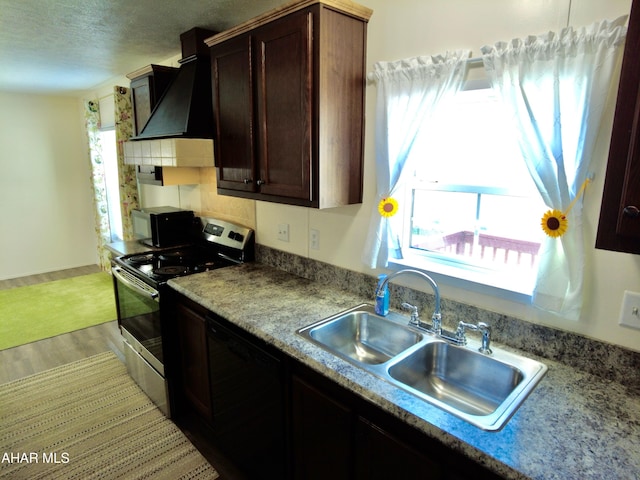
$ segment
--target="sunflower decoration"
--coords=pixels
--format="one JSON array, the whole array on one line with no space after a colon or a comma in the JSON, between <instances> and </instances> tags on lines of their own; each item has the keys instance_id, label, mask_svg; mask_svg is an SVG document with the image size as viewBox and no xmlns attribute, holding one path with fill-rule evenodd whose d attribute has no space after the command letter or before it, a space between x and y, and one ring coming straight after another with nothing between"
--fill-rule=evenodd
<instances>
[{"instance_id":1,"label":"sunflower decoration","mask_svg":"<svg viewBox=\"0 0 640 480\"><path fill-rule=\"evenodd\" d=\"M548 236L556 238L557 237L561 237L567 231L568 221L565 214L558 210L554 209L546 212L542 218L541 223L542 229Z\"/></svg>"},{"instance_id":2,"label":"sunflower decoration","mask_svg":"<svg viewBox=\"0 0 640 480\"><path fill-rule=\"evenodd\" d=\"M541 226L544 232L549 236L553 238L557 238L563 236L566 232L568 228L568 222L567 217L570 211L583 193L590 181L588 177L583 183L577 194L568 207L564 212L555 209L549 210L545 213L541 220Z\"/></svg>"},{"instance_id":3,"label":"sunflower decoration","mask_svg":"<svg viewBox=\"0 0 640 480\"><path fill-rule=\"evenodd\" d=\"M394 198L390 197L386 197L381 200L378 206L378 210L381 216L388 218L393 216L397 213L398 209L398 202Z\"/></svg>"}]
</instances>

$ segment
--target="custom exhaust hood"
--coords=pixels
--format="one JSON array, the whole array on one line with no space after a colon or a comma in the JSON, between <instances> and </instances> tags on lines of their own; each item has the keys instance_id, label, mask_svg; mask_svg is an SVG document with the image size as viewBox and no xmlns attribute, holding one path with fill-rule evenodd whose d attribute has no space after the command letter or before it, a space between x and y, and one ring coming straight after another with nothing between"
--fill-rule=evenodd
<instances>
[{"instance_id":1,"label":"custom exhaust hood","mask_svg":"<svg viewBox=\"0 0 640 480\"><path fill-rule=\"evenodd\" d=\"M211 80L209 52L204 40L217 32L195 28L180 35L182 54L181 65L176 75L152 112L150 117L140 133L129 140L135 141L164 138L213 138L213 125Z\"/></svg>"},{"instance_id":2,"label":"custom exhaust hood","mask_svg":"<svg viewBox=\"0 0 640 480\"><path fill-rule=\"evenodd\" d=\"M209 51L203 40L217 33L203 28L194 28L180 35L182 58L179 62L180 68L151 113L150 117L138 135L130 138L124 145L125 162L129 164L164 167L178 167L213 166L213 140L214 131L212 105L211 73ZM181 152L189 152L189 157L185 162L179 157ZM194 159L193 151L198 151L199 160ZM146 181L139 175L140 183L152 183ZM158 184L156 179L153 183Z\"/></svg>"}]
</instances>

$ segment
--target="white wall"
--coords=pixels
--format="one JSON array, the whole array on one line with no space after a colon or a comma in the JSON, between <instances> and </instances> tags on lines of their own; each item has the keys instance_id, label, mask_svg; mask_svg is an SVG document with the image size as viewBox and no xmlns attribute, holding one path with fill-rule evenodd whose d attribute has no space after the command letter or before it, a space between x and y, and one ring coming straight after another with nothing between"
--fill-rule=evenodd
<instances>
[{"instance_id":1,"label":"white wall","mask_svg":"<svg viewBox=\"0 0 640 480\"><path fill-rule=\"evenodd\" d=\"M89 168L88 151L83 122L82 105L77 98L18 94L0 91L0 279L4 279L97 263Z\"/></svg>"},{"instance_id":2,"label":"white wall","mask_svg":"<svg viewBox=\"0 0 640 480\"><path fill-rule=\"evenodd\" d=\"M614 19L629 12L632 0L579 0L545 0L535 1L485 0L481 2L461 0L361 0L363 4L374 10L368 29L367 70L371 70L375 61L390 61L412 56L435 54L461 48L472 49L472 56L479 56L479 49L484 45L527 35L559 30L569 24L577 28L605 18ZM640 331L618 326L617 321L624 290L640 291L640 256L602 251L594 248L615 98L612 94L593 160L596 176L585 197L585 218L587 253L587 274L584 315L580 322L571 322L538 311L528 306L453 287L440 278L443 296L530 321L580 333L640 351ZM364 204L322 211L257 202L257 241L262 244L354 270L373 273L360 262L375 195L374 149L375 87L367 88ZM291 240L287 243L277 240L278 223L289 223ZM313 228L320 231L320 250L311 250L308 246L309 230Z\"/></svg>"}]
</instances>

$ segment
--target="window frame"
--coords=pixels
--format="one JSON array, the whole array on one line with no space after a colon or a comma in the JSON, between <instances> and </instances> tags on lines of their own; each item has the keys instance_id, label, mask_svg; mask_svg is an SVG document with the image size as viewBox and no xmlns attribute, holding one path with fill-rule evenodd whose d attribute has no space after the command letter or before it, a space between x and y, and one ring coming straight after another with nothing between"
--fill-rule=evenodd
<instances>
[{"instance_id":1,"label":"window frame","mask_svg":"<svg viewBox=\"0 0 640 480\"><path fill-rule=\"evenodd\" d=\"M501 187L440 184L407 178L398 193L398 198L409 208L403 209L399 219L394 219L400 239L401 259L389 257L388 261L389 267L394 269L407 268L414 268L435 276L438 282L476 292L524 304L530 304L537 275L537 267L528 276L514 275L512 271L491 268L476 261L467 261L436 252L420 250L410 246L414 204L413 199L415 189L420 188L424 190L512 196L529 198L531 195L523 195L518 190ZM466 81L462 91L492 88L486 78L480 78L476 75L474 79Z\"/></svg>"},{"instance_id":2,"label":"window frame","mask_svg":"<svg viewBox=\"0 0 640 480\"><path fill-rule=\"evenodd\" d=\"M400 231L400 246L403 259L389 258L388 263L392 268L414 268L430 273L438 273L444 283L470 290L479 291L503 298L525 303L530 303L537 271L532 272L527 279L519 278L515 280L512 271L493 269L474 261L467 261L436 252L419 250L410 246L410 230L412 226L413 206L412 201L413 189L410 184L406 184L403 188L404 205L411 205L411 208L403 209L402 215L397 224Z\"/></svg>"}]
</instances>

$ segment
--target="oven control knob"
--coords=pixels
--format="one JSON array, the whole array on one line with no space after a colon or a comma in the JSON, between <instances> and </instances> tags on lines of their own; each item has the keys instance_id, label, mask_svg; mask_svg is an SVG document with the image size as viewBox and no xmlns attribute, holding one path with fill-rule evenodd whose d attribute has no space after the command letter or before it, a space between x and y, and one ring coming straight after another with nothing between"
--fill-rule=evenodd
<instances>
[{"instance_id":1,"label":"oven control knob","mask_svg":"<svg viewBox=\"0 0 640 480\"><path fill-rule=\"evenodd\" d=\"M244 237L242 234L232 231L230 231L228 235L229 238L236 241L241 242L243 241Z\"/></svg>"}]
</instances>

